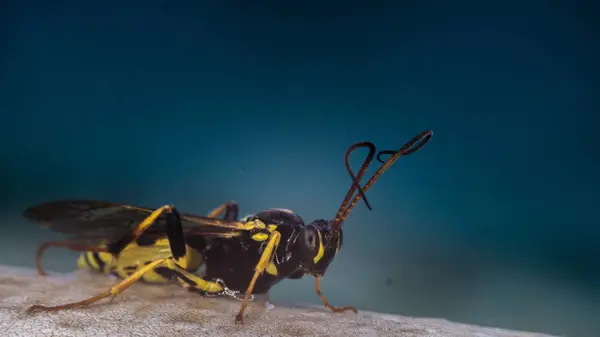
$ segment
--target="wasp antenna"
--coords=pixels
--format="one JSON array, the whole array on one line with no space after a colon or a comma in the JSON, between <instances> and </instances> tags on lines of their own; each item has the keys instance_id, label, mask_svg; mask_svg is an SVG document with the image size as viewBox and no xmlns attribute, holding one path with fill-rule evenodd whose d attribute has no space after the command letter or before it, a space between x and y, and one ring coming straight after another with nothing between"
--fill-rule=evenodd
<instances>
[{"instance_id":1,"label":"wasp antenna","mask_svg":"<svg viewBox=\"0 0 600 337\"><path fill-rule=\"evenodd\" d=\"M430 130L423 132L411 140L411 142L407 143L404 147L397 151L391 150L386 150L380 151L377 155L377 159L380 163L384 164L387 162L380 158L385 155L394 155L397 153L406 149L401 155L406 156L416 152L429 141L432 136L433 132Z\"/></svg>"},{"instance_id":2,"label":"wasp antenna","mask_svg":"<svg viewBox=\"0 0 600 337\"><path fill-rule=\"evenodd\" d=\"M376 148L374 144L370 142L360 142L355 144L354 144L348 148L345 154L345 167L352 179L352 183L334 219L334 227L340 228L343 219L343 215L353 195L355 190L358 190L359 195L361 196L369 210L373 210L367 200L363 190L360 185L360 182L366 170L374 158L376 152ZM369 152L358 173L359 174L355 176L350 166L349 159L351 154L356 150L363 147L368 147Z\"/></svg>"},{"instance_id":3,"label":"wasp antenna","mask_svg":"<svg viewBox=\"0 0 600 337\"><path fill-rule=\"evenodd\" d=\"M339 230L343 222L348 216L354 207L378 179L398 158L404 155L408 155L414 153L423 147L431 138L433 133L431 130L427 130L420 133L408 142L400 149L396 151L385 150L378 152L377 159L383 164L362 188L363 195L357 194L342 212L344 213L336 215L337 222L336 220L332 227L334 231ZM381 157L384 155L389 155L393 155L387 160L382 162Z\"/></svg>"},{"instance_id":4,"label":"wasp antenna","mask_svg":"<svg viewBox=\"0 0 600 337\"><path fill-rule=\"evenodd\" d=\"M362 145L369 147L369 153L367 157L363 163L359 172L358 176L355 176L353 172L349 162L349 158L352 152L361 146L352 147L346 152L345 159L345 167L353 182L351 189L357 190L368 209L372 211L372 209L361 186L360 187L360 182L366 170L372 161L376 150L375 145L369 142L363 142Z\"/></svg>"}]
</instances>

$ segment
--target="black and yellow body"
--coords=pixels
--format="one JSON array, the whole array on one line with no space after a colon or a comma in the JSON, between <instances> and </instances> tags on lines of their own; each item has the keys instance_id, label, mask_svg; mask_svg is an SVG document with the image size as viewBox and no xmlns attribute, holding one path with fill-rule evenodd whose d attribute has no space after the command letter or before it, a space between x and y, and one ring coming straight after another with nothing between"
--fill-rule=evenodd
<instances>
[{"instance_id":1,"label":"black and yellow body","mask_svg":"<svg viewBox=\"0 0 600 337\"><path fill-rule=\"evenodd\" d=\"M244 292L252 279L256 267L272 234L277 232L280 236L279 243L273 253L272 257L264 271L257 279L252 292L258 294L266 293L276 284L285 278L294 279L301 278L308 271L324 271L342 245L342 231L339 232L339 239L333 240L330 234L331 222L320 220L307 226L299 216L288 210L276 209L270 209L249 217L246 221L255 224L258 228L243 235L229 239L219 238L212 240L211 247L205 253L206 263L205 279L221 279L228 288L235 291Z\"/></svg>"},{"instance_id":2,"label":"black and yellow body","mask_svg":"<svg viewBox=\"0 0 600 337\"><path fill-rule=\"evenodd\" d=\"M375 158L383 164L363 186L359 184L377 151L371 142L361 142L353 145L346 151L345 166L352 179L352 184L333 220L316 220L308 224L291 211L282 209L269 209L237 222L237 204L231 202L218 207L207 217L181 213L171 204L154 209L101 201L81 200L67 200L52 202L32 207L25 211L25 216L57 231L76 232L82 236L86 227L97 235L98 230L113 227L120 234L105 234L108 243L100 249L87 249L93 253L103 252L112 256L118 265L128 253L128 249L139 250L139 246L132 246L147 236L160 238L151 248L157 247L159 242L168 248L128 274L122 274L125 279L103 293L83 301L51 307L34 305L28 311L52 311L85 306L104 298L116 296L133 284L159 268L165 268L184 287L204 295L234 295L240 292L244 297L235 322L243 322L244 311L253 294L265 293L284 278L297 279L309 274L316 279L315 289L325 306L335 312L356 311L354 307L335 307L330 305L321 293L320 280L342 246L343 238L341 226L356 204L362 199L370 210L365 194L375 182L398 158L415 152L428 142L432 135L430 130L419 134L397 151L380 151ZM349 156L356 148L369 148L369 153L358 173L354 173L349 164ZM205 269L203 275L193 274L190 256L201 256ZM227 213L224 220L216 217L223 212ZM380 158L385 155L392 155L387 161ZM191 243L198 240L204 244Z\"/></svg>"}]
</instances>

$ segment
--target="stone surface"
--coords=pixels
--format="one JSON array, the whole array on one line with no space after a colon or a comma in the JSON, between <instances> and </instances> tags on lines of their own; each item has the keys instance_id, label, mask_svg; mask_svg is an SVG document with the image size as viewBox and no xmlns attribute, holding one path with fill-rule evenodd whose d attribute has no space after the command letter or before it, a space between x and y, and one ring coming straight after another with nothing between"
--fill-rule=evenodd
<instances>
[{"instance_id":1,"label":"stone surface","mask_svg":"<svg viewBox=\"0 0 600 337\"><path fill-rule=\"evenodd\" d=\"M115 282L108 277L81 272L45 277L40 277L32 270L0 266L0 336L11 336L171 336L341 336L455 337L462 336L485 337L540 337L548 335L481 327L455 323L440 319L413 318L368 312L334 314L322 308L276 303L273 309L267 310L265 304L259 300L254 301L247 311L244 325L236 325L233 320L241 302L222 298L206 298L187 292L176 285L160 286L136 284L113 300L103 300L87 308L48 313L26 314L25 309L34 304L54 305L83 299L107 289Z\"/></svg>"}]
</instances>

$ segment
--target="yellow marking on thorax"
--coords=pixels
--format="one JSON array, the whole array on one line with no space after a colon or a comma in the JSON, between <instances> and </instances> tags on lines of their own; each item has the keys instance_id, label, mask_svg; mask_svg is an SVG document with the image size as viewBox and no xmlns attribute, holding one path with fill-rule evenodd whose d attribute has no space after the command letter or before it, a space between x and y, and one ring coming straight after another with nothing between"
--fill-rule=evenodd
<instances>
[{"instance_id":1,"label":"yellow marking on thorax","mask_svg":"<svg viewBox=\"0 0 600 337\"><path fill-rule=\"evenodd\" d=\"M265 241L270 238L270 234L278 228L278 226L273 224L269 224L268 226L261 222L260 221L261 226L257 225L256 228L262 229L266 229L269 233L260 232L253 235L252 234L252 238L254 241L261 242Z\"/></svg>"},{"instance_id":2,"label":"yellow marking on thorax","mask_svg":"<svg viewBox=\"0 0 600 337\"><path fill-rule=\"evenodd\" d=\"M254 241L261 242L262 242L268 239L269 238L269 234L265 233L257 233L251 236Z\"/></svg>"},{"instance_id":3,"label":"yellow marking on thorax","mask_svg":"<svg viewBox=\"0 0 600 337\"><path fill-rule=\"evenodd\" d=\"M260 220L256 219L257 220L254 220L247 222L244 224L245 230L260 229L265 229L266 227L265 223Z\"/></svg>"},{"instance_id":4,"label":"yellow marking on thorax","mask_svg":"<svg viewBox=\"0 0 600 337\"><path fill-rule=\"evenodd\" d=\"M257 233L252 236L252 239L258 242L263 242L269 239L271 235L278 227L278 226L273 224L265 225L262 223L261 229L265 229L270 233ZM271 275L276 276L278 275L278 271L276 265L272 262L270 262L268 266L265 269L266 272Z\"/></svg>"}]
</instances>

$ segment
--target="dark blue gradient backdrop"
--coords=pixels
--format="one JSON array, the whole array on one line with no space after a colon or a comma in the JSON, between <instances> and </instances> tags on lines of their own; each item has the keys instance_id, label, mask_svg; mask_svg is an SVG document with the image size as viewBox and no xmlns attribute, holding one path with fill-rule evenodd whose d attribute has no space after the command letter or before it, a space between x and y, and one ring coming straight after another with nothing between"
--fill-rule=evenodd
<instances>
[{"instance_id":1,"label":"dark blue gradient backdrop","mask_svg":"<svg viewBox=\"0 0 600 337\"><path fill-rule=\"evenodd\" d=\"M77 197L104 199L149 206L173 203L182 211L204 214L226 200L240 202L242 215L273 207L290 208L307 220L333 217L351 182L343 167L343 151L354 142L370 139L381 149L396 149L422 130L432 129L435 137L420 152L399 160L368 193L373 212L360 203L345 224L345 245L324 280L324 293L336 304L407 315L434 316L466 322L579 336L596 336L600 328L600 230L596 208L599 198L597 117L599 65L597 7L580 2L447 2L425 1L350 3L194 1L8 1L1 2L0 122L2 256L7 264L32 266L36 244L55 236L20 218L20 212L29 205L53 199ZM310 279L284 282L273 290L273 299L318 303ZM48 254L47 266L59 271L72 270L76 255L54 250ZM364 159L358 153L352 160L356 166Z\"/></svg>"}]
</instances>

